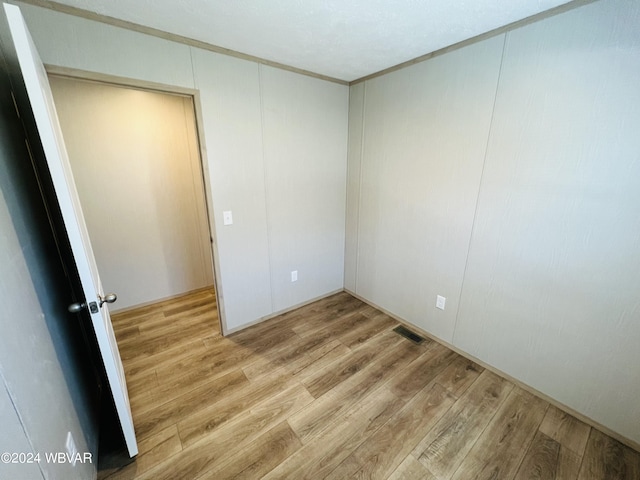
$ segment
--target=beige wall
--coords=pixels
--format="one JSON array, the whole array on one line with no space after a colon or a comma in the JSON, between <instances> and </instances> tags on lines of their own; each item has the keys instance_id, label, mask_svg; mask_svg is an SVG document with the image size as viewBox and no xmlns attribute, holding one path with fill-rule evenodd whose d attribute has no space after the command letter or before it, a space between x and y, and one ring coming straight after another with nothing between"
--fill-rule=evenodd
<instances>
[{"instance_id":1,"label":"beige wall","mask_svg":"<svg viewBox=\"0 0 640 480\"><path fill-rule=\"evenodd\" d=\"M313 199L331 204L331 211L319 212L322 224L315 233L323 237L307 244L302 238L290 257L311 265L300 269L300 283L324 269L329 273L298 297L302 285L284 282L293 266L282 257L291 224L305 226L305 213L295 208L297 189L305 180L300 162L318 161L311 149L274 152L271 147L285 141L289 125L305 125L313 108L320 111L307 145L321 146L327 169L308 163L322 185L347 183L347 173L337 168L337 152L347 152L346 138L328 121L340 121L347 128L347 88L278 72L280 85L271 89L270 68L26 5L25 16L46 63L199 89L201 96L214 217L220 258L221 291L229 329L245 325L285 305L343 287L343 277L348 288L632 440L639 442L640 404L638 298L640 283L638 185L640 51L638 34L639 4L630 0L599 1L351 88L346 228L339 229L328 219L345 217L345 207L334 204L335 189ZM333 250L317 251L314 245L346 237L346 258L333 257ZM234 210L234 227L222 226L222 210ZM282 182L291 187L287 203L276 197ZM445 311L435 309L435 293L448 297ZM300 88L308 88L314 95L298 96Z\"/></svg>"},{"instance_id":2,"label":"beige wall","mask_svg":"<svg viewBox=\"0 0 640 480\"><path fill-rule=\"evenodd\" d=\"M1 425L0 446L3 452L41 453L43 462L30 464L0 464L0 478L38 478L42 475L51 478L83 479L95 476L96 464L83 464L73 469L71 465L47 463L44 458L44 452L65 452L66 435L71 432L78 451L91 453L97 457L98 430L88 419L94 412L82 384L81 368L74 350L73 336L79 333L69 331L69 327L78 328L77 320L60 308L69 298L58 294L67 287L54 284L60 279L52 274L52 269L62 276L62 271L51 266L57 262L57 258L46 258L53 252L43 249L42 231L35 227L31 218L25 222L15 215L23 209L33 216L32 212L14 203L12 188L19 190L19 196L25 196L23 179L10 170L6 171L3 158L0 162L0 173L7 174L0 184L0 263L0 327L3 333L0 339L0 419ZM55 414L52 413L51 401L56 398ZM6 185L12 180L19 182L14 188ZM29 201L39 201L34 195ZM28 162L26 155L22 160Z\"/></svg>"},{"instance_id":3,"label":"beige wall","mask_svg":"<svg viewBox=\"0 0 640 480\"><path fill-rule=\"evenodd\" d=\"M274 311L278 311L317 296L319 292L326 292L342 288L343 282L345 212L345 194L347 119L345 115L348 91L341 85L324 82L319 89L319 80L264 66L262 72L264 151L270 248L271 278ZM298 281L292 284L290 274L294 270L298 270Z\"/></svg>"},{"instance_id":4,"label":"beige wall","mask_svg":"<svg viewBox=\"0 0 640 480\"><path fill-rule=\"evenodd\" d=\"M104 289L118 293L118 301L113 307L113 311L173 296L200 288L213 285L213 272L201 168L192 100L187 97L124 88L52 76L50 81L82 206Z\"/></svg>"},{"instance_id":5,"label":"beige wall","mask_svg":"<svg viewBox=\"0 0 640 480\"><path fill-rule=\"evenodd\" d=\"M356 292L447 341L452 338L483 162L504 37L500 36L404 70L368 81L361 89L364 93L361 159L350 159L351 167L360 162L360 193L351 195L359 199L357 218L357 261L346 264L352 271L357 268ZM433 309L437 293L447 298L448 308L444 311ZM350 140L358 142L357 130Z\"/></svg>"},{"instance_id":6,"label":"beige wall","mask_svg":"<svg viewBox=\"0 0 640 480\"><path fill-rule=\"evenodd\" d=\"M213 218L219 276L218 291L226 331L234 330L281 310L343 288L344 202L346 187L346 148L348 108L348 87L279 71L257 64L29 5L20 5L44 63L48 64L199 90L206 155L205 172L212 194L209 200ZM290 232L295 230L302 234L312 222L314 236L301 236L292 248L288 241ZM308 172L313 172L317 183L328 188L311 192L306 189ZM223 227L222 214L226 210L233 211L234 225ZM289 282L291 270L299 270L299 281ZM317 211L304 208L312 203L325 205Z\"/></svg>"},{"instance_id":7,"label":"beige wall","mask_svg":"<svg viewBox=\"0 0 640 480\"><path fill-rule=\"evenodd\" d=\"M46 463L43 452L64 452L67 432L71 432L79 451L97 455L97 426L87 421L92 412L90 401L82 387L81 366L72 364L79 359L74 355L73 332L68 331L71 326L78 328L77 320L60 308L61 303L70 300L59 293L67 287L54 284L60 279L52 274L52 270L62 276L61 270L50 266L57 263L57 258L46 258L51 252L43 248L42 230L33 225L33 219L22 220L16 213L34 214L34 212L15 202L15 190L19 200L39 201L34 192L25 189L24 179L15 173L15 167L4 168L12 160L0 158L0 172L4 177L0 183L0 310L0 328L3 332L0 338L0 420L1 424L0 447L3 452L41 453L43 462L30 464L0 464L0 478L59 478L80 479L95 476L96 464L83 464L74 469L69 465ZM0 157L18 152L5 150L5 138L0 138ZM51 401L56 398L55 414L52 413ZM20 159L28 163L26 154ZM15 180L16 186L7 185Z\"/></svg>"},{"instance_id":8,"label":"beige wall","mask_svg":"<svg viewBox=\"0 0 640 480\"><path fill-rule=\"evenodd\" d=\"M640 442L640 370L640 249L640 88L640 4L627 0L596 2L351 88L346 284L349 289L633 441ZM436 294L448 297L445 311L435 309Z\"/></svg>"}]
</instances>

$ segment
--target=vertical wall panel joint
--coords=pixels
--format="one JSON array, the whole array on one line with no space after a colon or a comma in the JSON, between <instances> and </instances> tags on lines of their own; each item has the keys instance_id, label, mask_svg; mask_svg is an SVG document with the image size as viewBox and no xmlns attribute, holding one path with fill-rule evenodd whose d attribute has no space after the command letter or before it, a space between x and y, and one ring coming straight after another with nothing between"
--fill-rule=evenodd
<instances>
[{"instance_id":1,"label":"vertical wall panel joint","mask_svg":"<svg viewBox=\"0 0 640 480\"><path fill-rule=\"evenodd\" d=\"M4 388L7 396L11 404L11 408L15 413L17 419L18 419L20 426L31 449L31 452L37 453L30 436L27 430L26 430L24 421L16 404L15 398L6 382L3 372L0 369L0 380L2 380L0 386ZM37 461L38 465L38 469L43 479L45 479L45 474L42 468L42 463Z\"/></svg>"},{"instance_id":2,"label":"vertical wall panel joint","mask_svg":"<svg viewBox=\"0 0 640 480\"><path fill-rule=\"evenodd\" d=\"M265 128L264 101L263 81L262 72L263 66L258 64L259 93L260 99L261 144L262 152L264 193L265 203L265 211L268 257L269 279L269 286L271 306L271 313L275 312L275 304L273 287L274 277L272 255L271 227L270 216L268 188L268 168L267 164L264 132Z\"/></svg>"},{"instance_id":3,"label":"vertical wall panel joint","mask_svg":"<svg viewBox=\"0 0 640 480\"><path fill-rule=\"evenodd\" d=\"M497 100L500 82L506 49L507 39L509 32L505 32L504 36L501 57L497 76L493 102L485 146L482 167L478 187L472 223L471 231L469 238L466 255L458 304L451 341L452 345L456 345L455 338L460 314L461 302L464 290L469 260L469 255L476 226L476 222L481 193L489 147L492 131Z\"/></svg>"}]
</instances>

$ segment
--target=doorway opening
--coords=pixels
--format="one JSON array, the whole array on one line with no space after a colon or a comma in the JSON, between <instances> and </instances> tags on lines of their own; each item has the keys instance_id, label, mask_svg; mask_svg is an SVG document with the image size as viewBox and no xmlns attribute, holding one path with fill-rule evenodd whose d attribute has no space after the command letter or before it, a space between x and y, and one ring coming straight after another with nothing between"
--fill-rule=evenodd
<instances>
[{"instance_id":1,"label":"doorway opening","mask_svg":"<svg viewBox=\"0 0 640 480\"><path fill-rule=\"evenodd\" d=\"M118 292L118 302L109 309L115 314L181 296L195 291L214 288L214 274L211 231L208 216L207 201L193 96L149 90L82 79L51 75L50 81L81 204L104 288Z\"/></svg>"},{"instance_id":2,"label":"doorway opening","mask_svg":"<svg viewBox=\"0 0 640 480\"><path fill-rule=\"evenodd\" d=\"M211 206L197 121L196 101L193 94L50 73L49 78L79 197L105 293L112 291L118 293L118 302L110 306L113 326L124 367L134 420L136 413L173 398L185 379L184 373L174 367L197 361L197 356L183 355L200 353L203 346L221 336L222 328L216 283L212 226L209 217ZM137 434L144 433L145 425L136 423Z\"/></svg>"}]
</instances>

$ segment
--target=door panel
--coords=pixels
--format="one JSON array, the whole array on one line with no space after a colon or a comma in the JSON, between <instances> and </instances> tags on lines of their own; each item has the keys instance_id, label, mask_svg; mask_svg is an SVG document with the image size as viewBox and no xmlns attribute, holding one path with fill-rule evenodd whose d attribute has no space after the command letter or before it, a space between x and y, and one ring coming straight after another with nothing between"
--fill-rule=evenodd
<instances>
[{"instance_id":1,"label":"door panel","mask_svg":"<svg viewBox=\"0 0 640 480\"><path fill-rule=\"evenodd\" d=\"M18 7L5 4L4 9L22 74L60 209L84 293L86 305L100 304L100 297L104 294L75 185L46 73ZM138 452L124 373L112 326L107 303L91 311L91 319L118 415L129 454L132 458Z\"/></svg>"}]
</instances>

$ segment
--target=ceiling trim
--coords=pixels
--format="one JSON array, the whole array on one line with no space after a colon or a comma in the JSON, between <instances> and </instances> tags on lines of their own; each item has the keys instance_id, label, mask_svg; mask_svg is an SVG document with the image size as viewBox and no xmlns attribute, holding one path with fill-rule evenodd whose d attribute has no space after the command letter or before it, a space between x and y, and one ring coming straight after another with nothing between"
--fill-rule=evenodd
<instances>
[{"instance_id":1,"label":"ceiling trim","mask_svg":"<svg viewBox=\"0 0 640 480\"><path fill-rule=\"evenodd\" d=\"M350 86L400 70L425 61L432 58L464 47L481 41L516 29L565 12L599 0L574 0L567 3L511 23L506 25L440 49L415 58L399 64L368 75L349 82Z\"/></svg>"},{"instance_id":2,"label":"ceiling trim","mask_svg":"<svg viewBox=\"0 0 640 480\"><path fill-rule=\"evenodd\" d=\"M214 45L209 43L109 16L96 13L88 10L66 5L52 0L17 0L18 2L44 8L125 29L225 55L234 57L338 84L350 86L397 71L478 42L568 11L600 0L573 0L567 3L522 19L451 45L354 80L350 82L244 53Z\"/></svg>"},{"instance_id":3,"label":"ceiling trim","mask_svg":"<svg viewBox=\"0 0 640 480\"><path fill-rule=\"evenodd\" d=\"M234 57L319 79L343 85L349 85L348 81L343 80L302 69L248 54L243 53L172 33L105 15L100 14L83 9L66 5L50 0L18 0L18 2L48 9L58 12L75 16L148 35L225 55Z\"/></svg>"}]
</instances>

